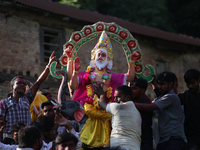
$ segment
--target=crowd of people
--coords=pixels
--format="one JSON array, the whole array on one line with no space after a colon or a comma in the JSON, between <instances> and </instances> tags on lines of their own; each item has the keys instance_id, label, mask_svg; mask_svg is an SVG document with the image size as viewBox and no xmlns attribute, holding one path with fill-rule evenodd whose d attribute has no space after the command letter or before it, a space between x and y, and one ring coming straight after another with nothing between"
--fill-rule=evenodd
<instances>
[{"instance_id":1,"label":"crowd of people","mask_svg":"<svg viewBox=\"0 0 200 150\"><path fill-rule=\"evenodd\" d=\"M103 32L99 41L93 50L90 65L86 71L80 73L80 59L76 58L72 64L72 53L66 49L65 53L69 57L67 74L69 79L68 85L71 92L71 99L80 103L88 118L80 132L79 131L79 123L74 120L70 120L59 111L56 111L54 101L50 94L46 94L47 100L42 103L36 119L31 120L30 106L34 99L41 84L49 74L49 68L52 62L57 60L53 52L49 59L49 63L30 89L26 93L26 79L22 76L16 76L11 81L12 94L7 98L0 101L0 149L15 150L13 149L22 150L59 150L68 149L72 150L85 149L83 150L92 149L99 150L103 149L136 150L200 150L200 102L197 101L200 96L200 72L195 69L190 69L184 73L184 79L189 89L183 93L177 93L178 81L176 75L168 70L156 75L151 83L155 93L156 97L153 101L145 94L148 84L147 80L135 77L135 62L139 58L137 53L132 54L129 69L126 74L115 74L111 72L112 64L112 47L106 34ZM152 118L156 113L158 117L159 142L155 147L153 143L153 139Z\"/></svg>"}]
</instances>

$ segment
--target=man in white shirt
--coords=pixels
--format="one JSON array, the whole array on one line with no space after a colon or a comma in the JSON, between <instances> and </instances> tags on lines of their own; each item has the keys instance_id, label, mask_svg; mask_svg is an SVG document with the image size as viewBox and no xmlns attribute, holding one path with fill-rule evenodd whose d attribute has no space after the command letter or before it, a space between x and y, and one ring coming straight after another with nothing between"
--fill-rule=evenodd
<instances>
[{"instance_id":1,"label":"man in white shirt","mask_svg":"<svg viewBox=\"0 0 200 150\"><path fill-rule=\"evenodd\" d=\"M114 99L116 103L108 103L107 105L105 98L105 93L101 87L102 86L95 87L95 92L100 98L100 107L113 115L112 118L112 129L110 141L110 146L111 148L120 147L125 149L134 150L140 150L140 146L141 138L140 140L141 132L141 116L139 112L132 101L132 92L131 88L125 85L116 88L115 91L114 95Z\"/></svg>"}]
</instances>

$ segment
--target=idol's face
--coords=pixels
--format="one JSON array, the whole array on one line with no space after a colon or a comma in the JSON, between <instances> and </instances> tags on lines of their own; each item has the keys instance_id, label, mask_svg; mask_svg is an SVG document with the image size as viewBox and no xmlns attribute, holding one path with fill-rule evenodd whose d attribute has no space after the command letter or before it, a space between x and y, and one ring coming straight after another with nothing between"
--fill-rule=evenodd
<instances>
[{"instance_id":1,"label":"idol's face","mask_svg":"<svg viewBox=\"0 0 200 150\"><path fill-rule=\"evenodd\" d=\"M101 62L105 61L107 56L106 53L101 50L97 52L95 56L96 60L97 61Z\"/></svg>"},{"instance_id":2,"label":"idol's face","mask_svg":"<svg viewBox=\"0 0 200 150\"><path fill-rule=\"evenodd\" d=\"M95 56L95 66L100 70L106 67L107 63L108 65L107 58L107 52L106 54L105 50L101 49L103 50L98 50Z\"/></svg>"}]
</instances>

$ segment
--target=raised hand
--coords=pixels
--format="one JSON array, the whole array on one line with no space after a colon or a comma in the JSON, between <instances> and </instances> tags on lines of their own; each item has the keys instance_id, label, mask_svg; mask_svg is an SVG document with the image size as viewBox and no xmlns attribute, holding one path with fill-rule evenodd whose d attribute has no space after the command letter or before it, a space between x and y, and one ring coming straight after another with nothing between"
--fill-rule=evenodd
<instances>
[{"instance_id":1,"label":"raised hand","mask_svg":"<svg viewBox=\"0 0 200 150\"><path fill-rule=\"evenodd\" d=\"M80 64L80 58L78 57L76 57L74 61L74 64L75 68L74 66L75 71L79 71L81 67Z\"/></svg>"},{"instance_id":2,"label":"raised hand","mask_svg":"<svg viewBox=\"0 0 200 150\"><path fill-rule=\"evenodd\" d=\"M55 123L56 123L60 126L64 126L69 130L73 129L72 128L71 124L68 119L67 119L60 113L58 114L56 114L55 118L54 116Z\"/></svg>"},{"instance_id":3,"label":"raised hand","mask_svg":"<svg viewBox=\"0 0 200 150\"><path fill-rule=\"evenodd\" d=\"M50 66L52 62L56 61L56 56L54 56L55 51L54 50L49 58L49 61L48 66Z\"/></svg>"}]
</instances>

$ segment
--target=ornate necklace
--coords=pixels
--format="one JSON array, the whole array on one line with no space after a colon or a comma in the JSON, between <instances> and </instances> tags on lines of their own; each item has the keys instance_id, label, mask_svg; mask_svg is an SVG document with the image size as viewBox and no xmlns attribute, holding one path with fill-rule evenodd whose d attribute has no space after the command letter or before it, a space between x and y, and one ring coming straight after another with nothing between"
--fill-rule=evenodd
<instances>
[{"instance_id":1,"label":"ornate necklace","mask_svg":"<svg viewBox=\"0 0 200 150\"><path fill-rule=\"evenodd\" d=\"M89 80L92 82L86 85L87 94L88 98L85 101L86 103L96 105L94 106L99 107L98 101L99 101L98 97L96 96L94 96L93 85L94 84L96 84L95 78L96 80L96 75L98 75L101 80L102 78L104 82L103 83L108 79L110 78L108 74L112 72L111 70L101 71L98 70L90 67L89 65L86 71L86 75L87 74L85 78L86 78L87 82ZM112 102L111 95L112 97L112 87L108 87L107 89L106 96L109 99L105 100L108 102ZM106 73L107 72L109 73Z\"/></svg>"},{"instance_id":2,"label":"ornate necklace","mask_svg":"<svg viewBox=\"0 0 200 150\"><path fill-rule=\"evenodd\" d=\"M95 72L98 76L100 79L104 79L102 78L103 74L107 73L106 72L105 70L103 71L99 71L99 70L95 68Z\"/></svg>"}]
</instances>

